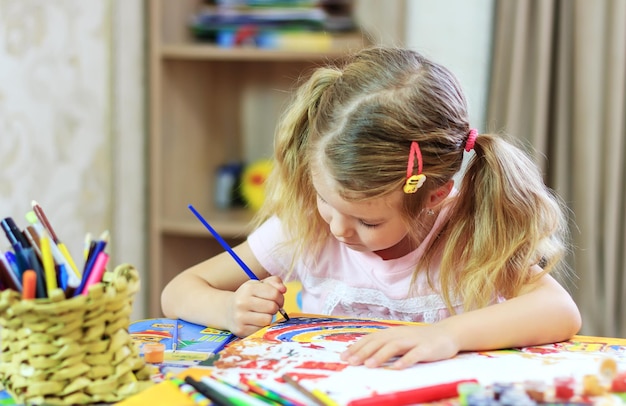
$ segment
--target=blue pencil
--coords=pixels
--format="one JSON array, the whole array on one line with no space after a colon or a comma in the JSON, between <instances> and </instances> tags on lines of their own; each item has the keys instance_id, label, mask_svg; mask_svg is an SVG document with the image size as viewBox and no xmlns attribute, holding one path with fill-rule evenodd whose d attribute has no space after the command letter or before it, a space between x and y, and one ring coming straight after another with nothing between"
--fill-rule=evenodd
<instances>
[{"instance_id":1,"label":"blue pencil","mask_svg":"<svg viewBox=\"0 0 626 406\"><path fill-rule=\"evenodd\" d=\"M209 231L213 236L220 244L231 256L240 266L246 273L250 279L255 280L260 280L254 273L243 261L232 249L228 244L220 235L202 216L190 203L188 207L192 212ZM279 308L279 311L286 321L290 320L288 315L283 308Z\"/></svg>"}]
</instances>

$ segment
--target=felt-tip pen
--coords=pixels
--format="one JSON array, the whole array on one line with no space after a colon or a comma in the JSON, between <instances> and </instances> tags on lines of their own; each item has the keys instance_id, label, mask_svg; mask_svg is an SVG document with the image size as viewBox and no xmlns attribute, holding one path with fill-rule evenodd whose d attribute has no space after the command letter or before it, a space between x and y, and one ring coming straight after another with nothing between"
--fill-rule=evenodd
<instances>
[{"instance_id":1,"label":"felt-tip pen","mask_svg":"<svg viewBox=\"0 0 626 406\"><path fill-rule=\"evenodd\" d=\"M15 248L15 245L18 243L21 248L26 248L30 246L30 244L26 238L21 232L14 221L11 217L5 217L0 223L11 245Z\"/></svg>"}]
</instances>

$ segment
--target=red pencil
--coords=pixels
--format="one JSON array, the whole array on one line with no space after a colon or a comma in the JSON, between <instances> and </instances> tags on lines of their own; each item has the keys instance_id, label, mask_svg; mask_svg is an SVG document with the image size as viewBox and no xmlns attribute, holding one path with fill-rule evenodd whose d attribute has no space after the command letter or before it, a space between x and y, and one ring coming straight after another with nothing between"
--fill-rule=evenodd
<instances>
[{"instance_id":1,"label":"red pencil","mask_svg":"<svg viewBox=\"0 0 626 406\"><path fill-rule=\"evenodd\" d=\"M348 402L348 406L374 406L378 405L393 406L399 406L439 401L451 398L458 397L458 385L464 383L478 383L477 379L465 379L452 382L402 391L391 393L386 393L374 395L366 398L356 399Z\"/></svg>"}]
</instances>

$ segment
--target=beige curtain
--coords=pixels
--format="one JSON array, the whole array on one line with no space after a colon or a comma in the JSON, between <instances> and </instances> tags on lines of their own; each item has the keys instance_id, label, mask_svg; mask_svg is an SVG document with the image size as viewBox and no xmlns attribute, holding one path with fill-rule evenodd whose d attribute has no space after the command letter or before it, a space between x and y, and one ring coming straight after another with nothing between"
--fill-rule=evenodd
<instances>
[{"instance_id":1,"label":"beige curtain","mask_svg":"<svg viewBox=\"0 0 626 406\"><path fill-rule=\"evenodd\" d=\"M500 131L525 138L534 149L537 161L544 170L546 181L566 202L571 211L572 252L568 260L576 276L567 283L583 314L583 334L626 337L626 85L626 0L496 0L493 63L487 119L489 130Z\"/></svg>"}]
</instances>

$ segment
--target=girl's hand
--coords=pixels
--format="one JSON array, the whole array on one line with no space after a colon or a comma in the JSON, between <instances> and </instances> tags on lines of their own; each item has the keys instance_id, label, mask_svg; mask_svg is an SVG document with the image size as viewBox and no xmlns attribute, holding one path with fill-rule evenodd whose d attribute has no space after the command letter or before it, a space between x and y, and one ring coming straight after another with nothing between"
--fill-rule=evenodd
<instances>
[{"instance_id":1,"label":"girl's hand","mask_svg":"<svg viewBox=\"0 0 626 406\"><path fill-rule=\"evenodd\" d=\"M445 327L434 324L433 325L407 326L394 327L378 332L366 335L348 348L345 352L341 354L341 359L352 365L364 365L368 367L378 367L395 357L400 357L391 364L392 369L403 369L419 362L434 361L442 360L451 358L459 352L459 346L455 338Z\"/></svg>"},{"instance_id":2,"label":"girl's hand","mask_svg":"<svg viewBox=\"0 0 626 406\"><path fill-rule=\"evenodd\" d=\"M284 303L284 295L286 288L281 279L276 276L272 276L261 281L255 280L248 280L238 288L232 296L232 300L229 309L230 314L228 318L231 322L228 328L231 332L240 337L245 337L270 324L274 316Z\"/></svg>"}]
</instances>

